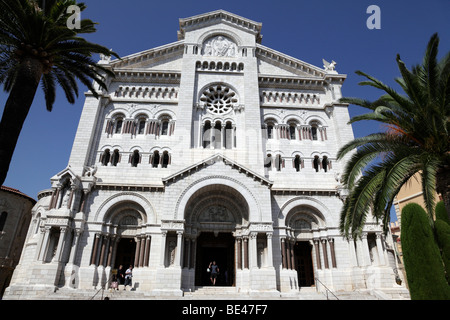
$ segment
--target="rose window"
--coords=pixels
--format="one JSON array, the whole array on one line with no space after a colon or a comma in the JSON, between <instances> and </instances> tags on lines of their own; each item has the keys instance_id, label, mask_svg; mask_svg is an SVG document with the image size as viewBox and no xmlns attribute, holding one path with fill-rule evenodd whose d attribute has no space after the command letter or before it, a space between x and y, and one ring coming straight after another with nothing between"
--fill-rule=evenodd
<instances>
[{"instance_id":1,"label":"rose window","mask_svg":"<svg viewBox=\"0 0 450 320\"><path fill-rule=\"evenodd\" d=\"M210 112L216 114L224 114L230 111L238 103L237 94L233 90L225 86L221 85L215 85L206 89L202 94L200 101L202 101L206 109Z\"/></svg>"}]
</instances>

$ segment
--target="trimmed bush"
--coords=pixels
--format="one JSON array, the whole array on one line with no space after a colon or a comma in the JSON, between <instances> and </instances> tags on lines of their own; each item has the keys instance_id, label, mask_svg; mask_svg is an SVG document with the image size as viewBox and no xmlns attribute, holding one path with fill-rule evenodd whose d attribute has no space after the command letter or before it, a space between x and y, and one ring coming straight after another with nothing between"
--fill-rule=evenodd
<instances>
[{"instance_id":1,"label":"trimmed bush","mask_svg":"<svg viewBox=\"0 0 450 320\"><path fill-rule=\"evenodd\" d=\"M435 220L435 229L437 241L442 253L442 258L446 274L447 281L450 285L450 225L446 223L440 219Z\"/></svg>"},{"instance_id":2,"label":"trimmed bush","mask_svg":"<svg viewBox=\"0 0 450 320\"><path fill-rule=\"evenodd\" d=\"M404 264L411 297L412 300L446 300L450 299L450 288L447 283L445 276L444 268L439 249L434 238L434 234L425 210L419 205L415 203L410 203L404 207L402 211L401 230L401 236Z\"/></svg>"},{"instance_id":3,"label":"trimmed bush","mask_svg":"<svg viewBox=\"0 0 450 320\"><path fill-rule=\"evenodd\" d=\"M435 209L436 219L437 220L442 220L448 224L450 225L450 223L446 209L443 201L439 201L436 205Z\"/></svg>"}]
</instances>

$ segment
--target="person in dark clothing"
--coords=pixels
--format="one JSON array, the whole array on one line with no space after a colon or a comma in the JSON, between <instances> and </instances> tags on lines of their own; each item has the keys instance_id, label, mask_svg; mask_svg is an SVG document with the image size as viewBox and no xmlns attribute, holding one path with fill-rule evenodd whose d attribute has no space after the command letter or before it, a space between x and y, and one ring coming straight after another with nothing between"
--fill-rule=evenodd
<instances>
[{"instance_id":1,"label":"person in dark clothing","mask_svg":"<svg viewBox=\"0 0 450 320\"><path fill-rule=\"evenodd\" d=\"M219 268L215 261L212 261L209 265L210 270L211 274L210 279L212 284L214 285L216 284L216 280L219 273Z\"/></svg>"}]
</instances>

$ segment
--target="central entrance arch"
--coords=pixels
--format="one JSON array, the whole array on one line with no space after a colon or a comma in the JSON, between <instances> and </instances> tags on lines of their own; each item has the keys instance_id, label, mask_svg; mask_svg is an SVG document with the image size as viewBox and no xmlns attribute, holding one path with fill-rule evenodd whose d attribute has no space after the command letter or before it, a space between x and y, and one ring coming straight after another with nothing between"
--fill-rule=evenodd
<instances>
[{"instance_id":1,"label":"central entrance arch","mask_svg":"<svg viewBox=\"0 0 450 320\"><path fill-rule=\"evenodd\" d=\"M195 272L195 278L194 282L195 286L202 286L211 285L210 275L207 271L210 262L215 260L221 272L215 285L230 286L235 285L236 267L236 258L235 237L248 227L249 207L246 200L238 191L231 187L223 184L212 184L203 187L196 191L190 198L186 205L184 216L187 236L196 239L196 250L194 266Z\"/></svg>"}]
</instances>

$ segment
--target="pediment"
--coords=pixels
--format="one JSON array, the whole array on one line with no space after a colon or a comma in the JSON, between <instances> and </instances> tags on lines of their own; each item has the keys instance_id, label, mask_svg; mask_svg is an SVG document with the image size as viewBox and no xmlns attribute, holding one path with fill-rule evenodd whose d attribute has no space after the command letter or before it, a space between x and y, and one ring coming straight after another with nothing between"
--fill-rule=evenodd
<instances>
[{"instance_id":1,"label":"pediment","mask_svg":"<svg viewBox=\"0 0 450 320\"><path fill-rule=\"evenodd\" d=\"M186 32L219 24L224 23L232 26L239 29L244 30L255 35L255 39L257 43L260 43L262 38L261 33L262 23L256 22L251 20L223 10L214 11L186 18L179 19L180 30L178 32L178 40L184 40Z\"/></svg>"},{"instance_id":2,"label":"pediment","mask_svg":"<svg viewBox=\"0 0 450 320\"><path fill-rule=\"evenodd\" d=\"M135 71L158 71L162 70L172 72L181 72L181 64L183 56L184 44L183 40L154 48L130 55L110 61L104 60L106 61L101 60L99 63L104 63L115 69Z\"/></svg>"},{"instance_id":3,"label":"pediment","mask_svg":"<svg viewBox=\"0 0 450 320\"><path fill-rule=\"evenodd\" d=\"M205 167L214 165L219 162L223 162L224 164L229 166L233 169L237 170L241 173L253 179L262 182L260 183L270 187L272 185L272 181L261 175L232 160L226 157L221 154L216 154L192 165L185 168L167 177L162 179L163 184L166 185L184 177L195 173Z\"/></svg>"},{"instance_id":4,"label":"pediment","mask_svg":"<svg viewBox=\"0 0 450 320\"><path fill-rule=\"evenodd\" d=\"M260 76L267 76L295 77L317 79L324 79L327 75L327 71L324 69L313 65L298 59L261 45L257 44L256 55L258 59L258 70Z\"/></svg>"}]
</instances>

